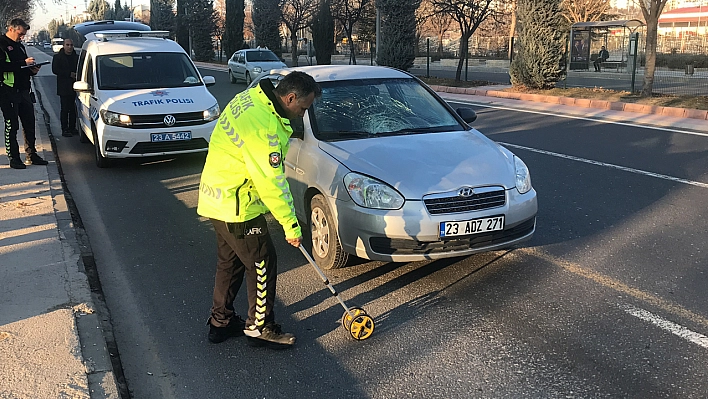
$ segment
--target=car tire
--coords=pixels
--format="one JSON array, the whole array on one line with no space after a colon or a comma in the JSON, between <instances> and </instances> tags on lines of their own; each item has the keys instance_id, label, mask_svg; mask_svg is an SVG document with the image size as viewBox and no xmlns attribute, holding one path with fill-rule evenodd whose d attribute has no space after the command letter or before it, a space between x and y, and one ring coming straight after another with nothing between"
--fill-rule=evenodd
<instances>
[{"instance_id":1,"label":"car tire","mask_svg":"<svg viewBox=\"0 0 708 399\"><path fill-rule=\"evenodd\" d=\"M98 168L105 168L110 167L110 161L105 157L101 153L100 146L100 142L98 138L96 128L92 123L92 132L94 144L94 148L95 162Z\"/></svg>"},{"instance_id":2,"label":"car tire","mask_svg":"<svg viewBox=\"0 0 708 399\"><path fill-rule=\"evenodd\" d=\"M86 136L86 132L83 127L79 123L79 143L88 143L89 141L88 136Z\"/></svg>"},{"instance_id":3,"label":"car tire","mask_svg":"<svg viewBox=\"0 0 708 399\"><path fill-rule=\"evenodd\" d=\"M339 239L336 225L324 195L318 194L311 199L310 206L311 211L309 221L312 245L312 255L318 266L324 269L337 269L346 266L349 261L350 255L343 250Z\"/></svg>"},{"instance_id":4,"label":"car tire","mask_svg":"<svg viewBox=\"0 0 708 399\"><path fill-rule=\"evenodd\" d=\"M247 71L245 74L245 81L247 86L251 84L252 80L249 72Z\"/></svg>"},{"instance_id":5,"label":"car tire","mask_svg":"<svg viewBox=\"0 0 708 399\"><path fill-rule=\"evenodd\" d=\"M237 81L234 77L232 72L230 69L228 70L229 80L231 84L235 84Z\"/></svg>"}]
</instances>

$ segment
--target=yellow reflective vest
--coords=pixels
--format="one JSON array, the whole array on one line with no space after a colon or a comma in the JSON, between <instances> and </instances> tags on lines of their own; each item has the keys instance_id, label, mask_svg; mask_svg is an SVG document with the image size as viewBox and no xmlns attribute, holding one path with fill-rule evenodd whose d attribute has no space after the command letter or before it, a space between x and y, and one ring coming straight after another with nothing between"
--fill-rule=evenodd
<instances>
[{"instance_id":1,"label":"yellow reflective vest","mask_svg":"<svg viewBox=\"0 0 708 399\"><path fill-rule=\"evenodd\" d=\"M289 139L292 133L289 120L279 115L271 101L259 85L235 96L223 111L211 136L207 158L201 177L197 213L202 216L231 223L247 221L270 211L278 222L284 227L286 239L301 237L301 230L296 217L293 205L293 199L285 176L283 162L289 148Z\"/></svg>"}]
</instances>

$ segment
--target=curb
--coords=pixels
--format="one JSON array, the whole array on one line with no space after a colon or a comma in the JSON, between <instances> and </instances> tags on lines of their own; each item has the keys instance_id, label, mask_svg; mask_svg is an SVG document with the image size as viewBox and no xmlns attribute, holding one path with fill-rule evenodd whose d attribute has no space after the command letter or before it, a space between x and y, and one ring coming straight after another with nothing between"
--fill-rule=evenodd
<instances>
[{"instance_id":1,"label":"curb","mask_svg":"<svg viewBox=\"0 0 708 399\"><path fill-rule=\"evenodd\" d=\"M649 105L632 103L614 102L603 100L577 98L509 92L496 90L431 85L430 87L437 92L483 96L528 101L539 102L589 108L650 114L672 117L695 119L704 120L708 120L708 110L703 110Z\"/></svg>"},{"instance_id":2,"label":"curb","mask_svg":"<svg viewBox=\"0 0 708 399\"><path fill-rule=\"evenodd\" d=\"M67 253L76 258L76 270L79 275L71 281L71 291L84 300L73 308L74 319L89 388L90 399L121 399L126 398L127 387L123 384L122 366L115 364L117 356L109 348L105 323L110 320L108 312L102 297L102 292L92 277L92 272L87 264L87 252L91 251L76 208L65 182L55 140L52 133L50 116L43 102L45 92L35 84L40 112L37 116L37 132L43 142L48 142L54 161L47 165L50 191L59 232Z\"/></svg>"}]
</instances>

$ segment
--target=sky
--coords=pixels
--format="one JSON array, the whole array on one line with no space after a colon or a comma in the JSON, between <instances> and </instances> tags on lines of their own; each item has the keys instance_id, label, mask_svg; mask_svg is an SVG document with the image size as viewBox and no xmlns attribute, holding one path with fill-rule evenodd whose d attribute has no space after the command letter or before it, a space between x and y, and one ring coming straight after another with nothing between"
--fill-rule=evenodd
<instances>
[{"instance_id":1,"label":"sky","mask_svg":"<svg viewBox=\"0 0 708 399\"><path fill-rule=\"evenodd\" d=\"M90 0L60 0L37 0L44 5L44 9L38 6L33 10L30 33L36 33L47 26L52 19L63 19L68 22L70 16L80 14L84 12ZM149 5L149 1L145 0L132 0L133 7L143 4ZM122 5L126 4L131 5L131 0L121 0ZM106 0L112 6L114 5L115 0Z\"/></svg>"}]
</instances>

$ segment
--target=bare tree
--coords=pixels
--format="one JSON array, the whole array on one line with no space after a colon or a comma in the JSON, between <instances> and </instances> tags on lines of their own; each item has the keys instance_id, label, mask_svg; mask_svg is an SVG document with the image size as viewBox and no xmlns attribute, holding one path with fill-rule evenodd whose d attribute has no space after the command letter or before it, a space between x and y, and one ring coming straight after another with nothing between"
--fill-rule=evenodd
<instances>
[{"instance_id":1,"label":"bare tree","mask_svg":"<svg viewBox=\"0 0 708 399\"><path fill-rule=\"evenodd\" d=\"M298 66L298 31L306 28L311 25L314 14L317 10L318 3L310 0L283 0L281 8L282 10L282 19L290 33L291 44L292 48L291 57L293 66Z\"/></svg>"},{"instance_id":2,"label":"bare tree","mask_svg":"<svg viewBox=\"0 0 708 399\"><path fill-rule=\"evenodd\" d=\"M332 14L335 20L339 21L345 32L350 48L350 64L356 64L355 47L352 36L354 26L361 18L371 0L332 0Z\"/></svg>"},{"instance_id":3,"label":"bare tree","mask_svg":"<svg viewBox=\"0 0 708 399\"><path fill-rule=\"evenodd\" d=\"M459 81L461 77L461 73L464 62L468 55L468 48L469 40L473 33L479 28L480 24L490 17L496 17L504 13L496 7L502 0L432 0L434 6L437 12L447 14L458 24L461 35L460 42L460 57L457 68L455 80Z\"/></svg>"},{"instance_id":4,"label":"bare tree","mask_svg":"<svg viewBox=\"0 0 708 399\"><path fill-rule=\"evenodd\" d=\"M562 14L568 23L599 21L604 19L608 14L611 8L610 0L562 0L561 3Z\"/></svg>"},{"instance_id":5,"label":"bare tree","mask_svg":"<svg viewBox=\"0 0 708 399\"><path fill-rule=\"evenodd\" d=\"M442 57L443 51L443 42L445 34L451 29L453 21L452 16L446 13L436 12L432 4L432 0L428 0L431 14L426 21L426 27L433 32L437 39L437 51L438 56Z\"/></svg>"},{"instance_id":6,"label":"bare tree","mask_svg":"<svg viewBox=\"0 0 708 399\"><path fill-rule=\"evenodd\" d=\"M646 23L646 40L645 47L646 61L643 87L641 93L641 97L649 97L652 95L655 71L656 67L656 54L658 27L658 20L666 5L667 0L637 0L640 7Z\"/></svg>"},{"instance_id":7,"label":"bare tree","mask_svg":"<svg viewBox=\"0 0 708 399\"><path fill-rule=\"evenodd\" d=\"M29 23L32 8L37 5L35 0L3 0L0 4L0 28L4 31L9 21L15 18L21 18ZM39 2L38 4L44 9L43 3Z\"/></svg>"}]
</instances>

